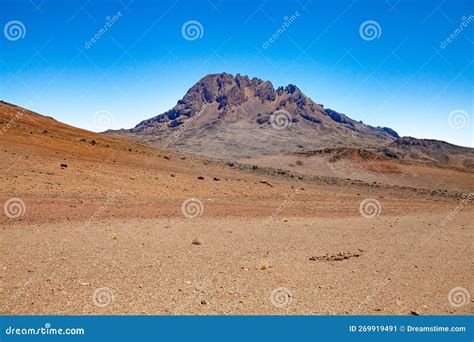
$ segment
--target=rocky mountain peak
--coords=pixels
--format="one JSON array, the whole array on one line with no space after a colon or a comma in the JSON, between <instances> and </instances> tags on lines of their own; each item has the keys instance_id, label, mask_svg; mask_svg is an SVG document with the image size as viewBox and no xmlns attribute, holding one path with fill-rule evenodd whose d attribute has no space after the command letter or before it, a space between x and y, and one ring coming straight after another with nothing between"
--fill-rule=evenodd
<instances>
[{"instance_id":1,"label":"rocky mountain peak","mask_svg":"<svg viewBox=\"0 0 474 342\"><path fill-rule=\"evenodd\" d=\"M193 128L204 127L203 131L218 124L224 129L222 125L229 125L240 123L259 129L270 127L272 114L278 111L284 111L296 128L304 135L321 134L335 137L340 136L342 140L346 137L358 134L390 142L398 138L398 134L390 128L380 127L373 127L351 119L346 115L330 109L326 109L321 105L315 103L300 90L296 85L292 84L275 89L271 81L265 81L256 77L252 78L239 74L217 73L207 75L192 86L174 108L164 113L143 121L130 131L134 133L146 132L155 134L181 126L192 118ZM343 142L336 140L336 145Z\"/></svg>"}]
</instances>

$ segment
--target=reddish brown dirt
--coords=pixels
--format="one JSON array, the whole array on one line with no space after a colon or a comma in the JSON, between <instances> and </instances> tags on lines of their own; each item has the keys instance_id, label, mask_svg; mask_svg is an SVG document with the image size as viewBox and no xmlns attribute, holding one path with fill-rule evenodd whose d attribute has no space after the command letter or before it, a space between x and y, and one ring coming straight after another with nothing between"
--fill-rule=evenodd
<instances>
[{"instance_id":1,"label":"reddish brown dirt","mask_svg":"<svg viewBox=\"0 0 474 342\"><path fill-rule=\"evenodd\" d=\"M459 308L448 302L449 290L460 286L473 294L472 236L473 208L471 201L461 201L456 191L469 188L471 184L460 178L446 195L429 195L409 189L385 186L383 177L377 178L378 185L333 179L329 184L310 178L299 180L297 174L276 176L264 169L242 170L220 162L153 148L122 139L113 139L71 127L29 112L19 115L17 108L1 104L0 201L2 205L12 198L20 198L25 205L23 215L17 218L0 217L0 298L2 314L355 314L409 314L412 309L424 314L472 314L472 298ZM193 219L183 216L182 203L191 197L202 202L202 215ZM310 257L359 251L365 251L359 256L336 262L314 262ZM379 202L378 216L365 218L358 207L366 198ZM99 288L107 288L114 299L105 306L94 305L93 294ZM279 287L292 294L283 308L271 301L272 293Z\"/></svg>"}]
</instances>

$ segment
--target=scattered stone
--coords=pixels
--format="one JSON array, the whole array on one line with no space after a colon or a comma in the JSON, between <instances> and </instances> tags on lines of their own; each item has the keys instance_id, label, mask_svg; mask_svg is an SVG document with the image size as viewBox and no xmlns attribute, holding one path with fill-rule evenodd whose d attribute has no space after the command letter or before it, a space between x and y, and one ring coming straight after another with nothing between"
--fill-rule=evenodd
<instances>
[{"instance_id":1,"label":"scattered stone","mask_svg":"<svg viewBox=\"0 0 474 342\"><path fill-rule=\"evenodd\" d=\"M60 164L61 168L66 168L69 166L67 164L63 163Z\"/></svg>"},{"instance_id":2,"label":"scattered stone","mask_svg":"<svg viewBox=\"0 0 474 342\"><path fill-rule=\"evenodd\" d=\"M418 312L413 310L409 312L411 313L410 314L414 316L418 316L421 314Z\"/></svg>"},{"instance_id":3,"label":"scattered stone","mask_svg":"<svg viewBox=\"0 0 474 342\"><path fill-rule=\"evenodd\" d=\"M283 222L288 222L288 220L289 219L285 218L284 217Z\"/></svg>"},{"instance_id":4,"label":"scattered stone","mask_svg":"<svg viewBox=\"0 0 474 342\"><path fill-rule=\"evenodd\" d=\"M200 180L204 180L204 177L202 176L198 176L198 178L196 179Z\"/></svg>"},{"instance_id":5,"label":"scattered stone","mask_svg":"<svg viewBox=\"0 0 474 342\"><path fill-rule=\"evenodd\" d=\"M201 300L201 304L203 305L207 305L207 301L205 300Z\"/></svg>"},{"instance_id":6,"label":"scattered stone","mask_svg":"<svg viewBox=\"0 0 474 342\"><path fill-rule=\"evenodd\" d=\"M267 181L265 180L260 181L261 184L263 184L267 185L271 187L273 187L273 185Z\"/></svg>"},{"instance_id":7,"label":"scattered stone","mask_svg":"<svg viewBox=\"0 0 474 342\"><path fill-rule=\"evenodd\" d=\"M174 174L170 174L171 177L175 177L175 175Z\"/></svg>"},{"instance_id":8,"label":"scattered stone","mask_svg":"<svg viewBox=\"0 0 474 342\"><path fill-rule=\"evenodd\" d=\"M201 245L202 244L201 241L199 241L196 237L194 240L193 238L192 244L195 245Z\"/></svg>"},{"instance_id":9,"label":"scattered stone","mask_svg":"<svg viewBox=\"0 0 474 342\"><path fill-rule=\"evenodd\" d=\"M92 145L96 145L96 141L94 140L95 139L91 140L90 144Z\"/></svg>"},{"instance_id":10,"label":"scattered stone","mask_svg":"<svg viewBox=\"0 0 474 342\"><path fill-rule=\"evenodd\" d=\"M170 157L166 155L163 157L163 158L167 160L170 160Z\"/></svg>"},{"instance_id":11,"label":"scattered stone","mask_svg":"<svg viewBox=\"0 0 474 342\"><path fill-rule=\"evenodd\" d=\"M314 261L341 261L349 259L355 257L359 257L360 255L359 253L343 252L338 252L340 253L329 255L331 254L327 254L319 256L314 256L309 258L309 260Z\"/></svg>"},{"instance_id":12,"label":"scattered stone","mask_svg":"<svg viewBox=\"0 0 474 342\"><path fill-rule=\"evenodd\" d=\"M214 177L213 180L216 181L220 181L220 179L216 177Z\"/></svg>"}]
</instances>

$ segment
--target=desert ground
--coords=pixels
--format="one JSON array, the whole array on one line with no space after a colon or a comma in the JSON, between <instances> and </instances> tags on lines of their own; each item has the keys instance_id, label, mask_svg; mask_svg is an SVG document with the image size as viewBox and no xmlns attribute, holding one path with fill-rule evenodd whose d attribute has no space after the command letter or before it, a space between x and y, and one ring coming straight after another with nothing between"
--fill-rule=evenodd
<instances>
[{"instance_id":1,"label":"desert ground","mask_svg":"<svg viewBox=\"0 0 474 342\"><path fill-rule=\"evenodd\" d=\"M473 314L474 300L468 294L474 294L473 250L474 206L468 194L474 192L474 173L453 168L435 168L416 164L375 167L338 164L325 173L311 160L311 170L295 164L294 170L282 171L275 160L228 162L150 147L127 140L100 135L71 127L45 117L1 103L0 198L5 212L0 218L0 314L267 314L271 315L342 314ZM460 306L449 293L456 288L466 289ZM9 199L21 199L23 206L7 209ZM282 165L295 162L282 157Z\"/></svg>"}]
</instances>

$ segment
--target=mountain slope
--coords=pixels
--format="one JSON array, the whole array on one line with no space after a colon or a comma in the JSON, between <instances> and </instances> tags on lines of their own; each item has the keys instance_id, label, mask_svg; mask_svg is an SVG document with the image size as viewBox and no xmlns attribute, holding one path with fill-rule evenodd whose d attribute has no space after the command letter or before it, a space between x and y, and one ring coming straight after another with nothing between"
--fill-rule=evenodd
<instances>
[{"instance_id":1,"label":"mountain slope","mask_svg":"<svg viewBox=\"0 0 474 342\"><path fill-rule=\"evenodd\" d=\"M287 153L306 151L329 147L353 146L368 148L390 143L398 138L398 134L389 128L373 127L351 119L345 115L317 104L303 94L299 88L291 84L285 87L274 88L270 82L239 75L234 76L224 73L208 75L195 84L177 104L173 109L142 122L130 130L122 130L108 133L116 133L159 146L168 146L187 151L214 157L229 159L241 158L264 154Z\"/></svg>"},{"instance_id":2,"label":"mountain slope","mask_svg":"<svg viewBox=\"0 0 474 342\"><path fill-rule=\"evenodd\" d=\"M109 134L123 136L145 143L217 158L232 160L286 154L313 153L327 149L350 149L346 154L355 149L374 153L381 158L474 169L474 149L465 148L434 140L422 140L409 137L400 138L396 131L387 127L374 127L354 120L345 115L316 103L302 93L298 87L291 84L285 87L274 88L271 82L245 76L222 73L207 75L190 88L183 98L171 110L141 122L133 128L105 132Z\"/></svg>"}]
</instances>

